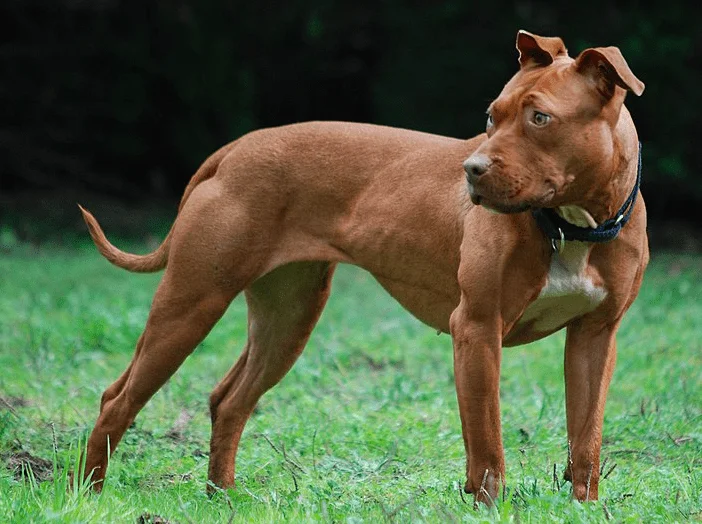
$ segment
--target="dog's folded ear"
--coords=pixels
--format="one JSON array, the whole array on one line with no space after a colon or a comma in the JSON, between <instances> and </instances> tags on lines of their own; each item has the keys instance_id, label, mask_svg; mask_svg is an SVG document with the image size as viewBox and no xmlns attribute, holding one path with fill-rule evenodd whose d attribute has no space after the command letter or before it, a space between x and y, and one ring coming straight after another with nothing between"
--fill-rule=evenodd
<instances>
[{"instance_id":1,"label":"dog's folded ear","mask_svg":"<svg viewBox=\"0 0 702 524\"><path fill-rule=\"evenodd\" d=\"M622 54L617 47L586 48L575 60L576 70L590 80L604 99L609 101L614 95L616 85L639 96L643 93L645 86L632 72Z\"/></svg>"},{"instance_id":2,"label":"dog's folded ear","mask_svg":"<svg viewBox=\"0 0 702 524\"><path fill-rule=\"evenodd\" d=\"M523 30L520 30L517 35L516 47L519 52L519 62L521 68L533 66L545 66L549 65L559 56L567 56L567 50L561 38L557 37L544 37L533 34Z\"/></svg>"}]
</instances>

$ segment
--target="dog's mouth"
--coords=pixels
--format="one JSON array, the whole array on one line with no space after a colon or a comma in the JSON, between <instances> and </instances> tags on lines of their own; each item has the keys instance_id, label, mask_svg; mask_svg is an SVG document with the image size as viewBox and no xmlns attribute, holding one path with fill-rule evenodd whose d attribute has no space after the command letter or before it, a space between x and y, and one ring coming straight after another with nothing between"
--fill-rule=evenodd
<instances>
[{"instance_id":1,"label":"dog's mouth","mask_svg":"<svg viewBox=\"0 0 702 524\"><path fill-rule=\"evenodd\" d=\"M520 204L508 205L500 203L488 202L478 197L479 203L478 201L477 205L481 205L486 209L502 214L514 214L523 212L529 210L532 206L525 202Z\"/></svg>"},{"instance_id":2,"label":"dog's mouth","mask_svg":"<svg viewBox=\"0 0 702 524\"><path fill-rule=\"evenodd\" d=\"M531 207L528 202L511 203L501 202L487 198L478 191L472 183L468 182L468 189L471 200L474 205L479 205L491 211L502 214L510 214L519 213L527 210Z\"/></svg>"},{"instance_id":3,"label":"dog's mouth","mask_svg":"<svg viewBox=\"0 0 702 524\"><path fill-rule=\"evenodd\" d=\"M546 207L554 195L555 190L548 190L545 194L538 198L534 199L522 200L518 202L509 202L494 200L483 195L475 189L474 185L469 183L468 187L471 200L474 205L479 205L491 211L501 214L514 214L524 212L534 208Z\"/></svg>"}]
</instances>

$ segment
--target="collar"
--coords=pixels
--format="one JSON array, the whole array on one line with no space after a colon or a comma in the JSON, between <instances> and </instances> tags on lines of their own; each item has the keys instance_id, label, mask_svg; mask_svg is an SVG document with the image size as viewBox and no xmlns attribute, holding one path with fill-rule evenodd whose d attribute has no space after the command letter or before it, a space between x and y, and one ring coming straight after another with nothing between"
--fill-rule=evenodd
<instances>
[{"instance_id":1,"label":"collar","mask_svg":"<svg viewBox=\"0 0 702 524\"><path fill-rule=\"evenodd\" d=\"M613 218L608 219L596 228L589 228L577 226L567 221L557 214L555 210L550 208L537 208L532 210L532 214L541 230L550 241L554 252L561 252L565 241L575 241L599 243L611 241L615 238L630 219L640 186L642 169L641 152L641 143L639 143L637 175L635 184L629 196Z\"/></svg>"}]
</instances>

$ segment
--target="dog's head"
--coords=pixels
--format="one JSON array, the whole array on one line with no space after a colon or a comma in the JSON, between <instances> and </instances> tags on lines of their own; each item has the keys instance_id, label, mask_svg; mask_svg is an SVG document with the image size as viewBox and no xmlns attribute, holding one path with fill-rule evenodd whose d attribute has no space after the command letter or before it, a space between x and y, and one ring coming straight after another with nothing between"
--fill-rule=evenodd
<instances>
[{"instance_id":1,"label":"dog's head","mask_svg":"<svg viewBox=\"0 0 702 524\"><path fill-rule=\"evenodd\" d=\"M622 132L621 125L634 127L626 110L621 111L627 90L641 96L645 86L631 71L618 48L614 47L585 49L576 59L570 58L561 38L540 37L520 30L517 37L520 69L489 106L487 112L487 138L464 163L470 196L473 202L503 213L518 212L537 207L554 207L578 203L592 185L604 182L613 172L617 146L616 134Z\"/></svg>"}]
</instances>

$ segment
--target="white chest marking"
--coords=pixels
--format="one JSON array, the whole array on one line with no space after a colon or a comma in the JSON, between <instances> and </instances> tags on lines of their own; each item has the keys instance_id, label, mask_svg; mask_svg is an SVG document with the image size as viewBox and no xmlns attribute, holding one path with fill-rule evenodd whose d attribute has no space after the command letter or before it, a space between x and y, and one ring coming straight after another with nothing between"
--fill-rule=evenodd
<instances>
[{"instance_id":1,"label":"white chest marking","mask_svg":"<svg viewBox=\"0 0 702 524\"><path fill-rule=\"evenodd\" d=\"M554 253L547 277L546 283L535 301L529 305L520 319L517 325L531 324L531 329L537 332L549 332L559 328L571 320L595 309L605 299L607 292L603 287L596 286L593 281L586 273L587 264L591 247L581 242L568 242L561 253Z\"/></svg>"}]
</instances>

